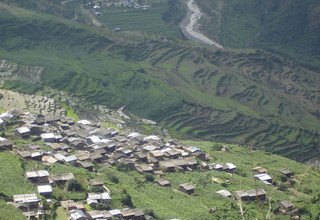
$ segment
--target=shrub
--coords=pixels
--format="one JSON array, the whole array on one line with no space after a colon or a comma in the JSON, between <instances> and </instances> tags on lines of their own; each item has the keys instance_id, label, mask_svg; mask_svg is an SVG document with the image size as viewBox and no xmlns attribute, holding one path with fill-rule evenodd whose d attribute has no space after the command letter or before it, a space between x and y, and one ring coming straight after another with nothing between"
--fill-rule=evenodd
<instances>
[{"instance_id":1,"label":"shrub","mask_svg":"<svg viewBox=\"0 0 320 220\"><path fill-rule=\"evenodd\" d=\"M123 195L121 199L121 201L124 206L133 207L132 196L131 198L130 194L126 193L124 194Z\"/></svg>"},{"instance_id":2,"label":"shrub","mask_svg":"<svg viewBox=\"0 0 320 220\"><path fill-rule=\"evenodd\" d=\"M80 192L82 191L82 187L80 183L76 180L72 179L74 180L69 180L67 183L67 190L69 191L76 192Z\"/></svg>"},{"instance_id":3,"label":"shrub","mask_svg":"<svg viewBox=\"0 0 320 220\"><path fill-rule=\"evenodd\" d=\"M211 147L211 151L220 151L222 147L221 145L217 144L213 144Z\"/></svg>"},{"instance_id":4,"label":"shrub","mask_svg":"<svg viewBox=\"0 0 320 220\"><path fill-rule=\"evenodd\" d=\"M151 174L146 174L145 177L146 181L149 182L154 182L154 176Z\"/></svg>"},{"instance_id":5,"label":"shrub","mask_svg":"<svg viewBox=\"0 0 320 220\"><path fill-rule=\"evenodd\" d=\"M112 174L109 176L110 181L117 184L119 183L119 179L116 175Z\"/></svg>"},{"instance_id":6,"label":"shrub","mask_svg":"<svg viewBox=\"0 0 320 220\"><path fill-rule=\"evenodd\" d=\"M102 193L104 191L102 187L97 186L93 186L91 189L92 192L97 193Z\"/></svg>"},{"instance_id":7,"label":"shrub","mask_svg":"<svg viewBox=\"0 0 320 220\"><path fill-rule=\"evenodd\" d=\"M110 205L108 204L98 203L100 204L96 204L94 208L98 210L109 210L110 209Z\"/></svg>"},{"instance_id":8,"label":"shrub","mask_svg":"<svg viewBox=\"0 0 320 220\"><path fill-rule=\"evenodd\" d=\"M238 169L235 171L235 175L236 174L242 177L247 177L247 173L242 170Z\"/></svg>"},{"instance_id":9,"label":"shrub","mask_svg":"<svg viewBox=\"0 0 320 220\"><path fill-rule=\"evenodd\" d=\"M154 218L156 218L156 216L154 210L150 209L146 209L145 211L144 209L144 213Z\"/></svg>"}]
</instances>

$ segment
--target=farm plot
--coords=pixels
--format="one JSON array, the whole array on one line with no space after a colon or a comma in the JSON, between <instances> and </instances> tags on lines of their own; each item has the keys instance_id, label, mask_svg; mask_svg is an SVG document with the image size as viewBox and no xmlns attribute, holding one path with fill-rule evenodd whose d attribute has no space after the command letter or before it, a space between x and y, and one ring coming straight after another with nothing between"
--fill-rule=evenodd
<instances>
[{"instance_id":1,"label":"farm plot","mask_svg":"<svg viewBox=\"0 0 320 220\"><path fill-rule=\"evenodd\" d=\"M177 37L181 39L182 35L178 27L172 24L167 23L162 18L165 12L169 10L169 6L165 3L157 3L159 4L154 4L149 8L144 10L142 9L128 9L116 7L111 7L107 9L105 13L97 18L101 21L107 25L110 29L119 28L124 31L136 31L143 32L149 34L158 34L170 37Z\"/></svg>"},{"instance_id":2,"label":"farm plot","mask_svg":"<svg viewBox=\"0 0 320 220\"><path fill-rule=\"evenodd\" d=\"M62 107L57 104L55 100L47 97L35 95L31 95L19 93L13 91L0 89L0 93L3 97L2 96L0 107L1 107L8 110L13 108L25 111L30 111L34 113L38 113L49 114L60 116L65 115L65 111Z\"/></svg>"}]
</instances>

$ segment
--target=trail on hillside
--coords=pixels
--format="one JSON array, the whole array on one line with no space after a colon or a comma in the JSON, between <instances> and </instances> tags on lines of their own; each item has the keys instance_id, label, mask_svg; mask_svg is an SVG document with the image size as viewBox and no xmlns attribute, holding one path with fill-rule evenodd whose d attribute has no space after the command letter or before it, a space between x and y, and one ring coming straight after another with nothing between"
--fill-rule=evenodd
<instances>
[{"instance_id":1,"label":"trail on hillside","mask_svg":"<svg viewBox=\"0 0 320 220\"><path fill-rule=\"evenodd\" d=\"M87 10L81 6L81 10L86 17L90 20L92 24L98 27L103 27L103 25L92 15L90 11Z\"/></svg>"},{"instance_id":2,"label":"trail on hillside","mask_svg":"<svg viewBox=\"0 0 320 220\"><path fill-rule=\"evenodd\" d=\"M194 1L195 0L188 0L187 3L188 8L188 12L186 18L181 22L180 27L185 36L190 39L197 41L199 41L206 44L214 46L221 49L224 49L223 46L207 37L200 32L197 27L198 25L198 21L202 18L203 14L200 10L199 8Z\"/></svg>"}]
</instances>

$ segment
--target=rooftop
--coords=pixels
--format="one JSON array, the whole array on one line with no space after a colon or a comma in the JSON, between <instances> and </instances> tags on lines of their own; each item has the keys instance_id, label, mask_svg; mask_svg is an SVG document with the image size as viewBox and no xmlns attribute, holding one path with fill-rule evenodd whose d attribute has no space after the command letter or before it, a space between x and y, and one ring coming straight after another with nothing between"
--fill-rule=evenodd
<instances>
[{"instance_id":1,"label":"rooftop","mask_svg":"<svg viewBox=\"0 0 320 220\"><path fill-rule=\"evenodd\" d=\"M37 186L38 193L40 194L47 193L51 193L52 192L52 188L51 185L39 185L41 186Z\"/></svg>"},{"instance_id":2,"label":"rooftop","mask_svg":"<svg viewBox=\"0 0 320 220\"><path fill-rule=\"evenodd\" d=\"M39 202L40 200L37 196L36 194L21 194L17 195L14 195L13 198L13 202L16 203L28 203Z\"/></svg>"},{"instance_id":3,"label":"rooftop","mask_svg":"<svg viewBox=\"0 0 320 220\"><path fill-rule=\"evenodd\" d=\"M29 178L45 177L49 176L49 172L45 170L38 170L40 171L36 171L26 172L26 177Z\"/></svg>"}]
</instances>

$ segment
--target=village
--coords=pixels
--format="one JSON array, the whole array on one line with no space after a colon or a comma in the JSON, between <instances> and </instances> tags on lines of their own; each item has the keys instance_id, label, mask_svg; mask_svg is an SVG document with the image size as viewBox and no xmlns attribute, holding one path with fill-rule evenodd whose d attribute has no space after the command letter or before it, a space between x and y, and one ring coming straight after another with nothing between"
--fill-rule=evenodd
<instances>
[{"instance_id":1,"label":"village","mask_svg":"<svg viewBox=\"0 0 320 220\"><path fill-rule=\"evenodd\" d=\"M174 139L168 140L156 135L145 135L135 132L123 130L119 131L114 128L107 128L88 120L81 120L75 121L69 117L26 113L14 109L0 114L0 129L5 132L12 129L12 138L0 137L0 150L13 152L25 160L36 161L47 166L57 163L75 167L80 167L92 172L97 172L97 167L103 167L108 168L117 167L124 170L135 170L140 173L152 176L160 187L171 187L170 181L165 178L165 173L178 172L190 172L194 171L205 172L225 172L236 176L237 165L230 161L226 163L213 162L212 156L197 147L185 145ZM87 193L86 200L73 200L59 201L60 205L67 211L70 220L100 219L154 219L140 208L120 207L111 210L108 205L112 200L113 193L101 179L89 179L91 192ZM33 193L20 194L14 195L8 203L20 210L29 219L43 219L46 212L42 203L50 203L54 188L65 187L75 190L79 187L74 174L69 172L57 174L52 174L47 170L39 169L26 172L24 177L38 189ZM241 202L267 202L268 195L263 188L254 188L247 190L240 189L233 192L223 189L216 192L221 198L230 197ZM291 201L284 200L278 204L277 212L282 215L287 215L294 219L300 219L298 210ZM273 180L264 167L252 167L253 178L267 186L272 186ZM177 190L188 195L193 195L198 190L192 182L181 182ZM279 173L289 179L294 177L294 173L286 168L280 168ZM26 145L17 147L14 143L14 139L26 140ZM93 209L86 211L88 205ZM229 149L222 148L222 152ZM214 213L215 209L209 211Z\"/></svg>"},{"instance_id":2,"label":"village","mask_svg":"<svg viewBox=\"0 0 320 220\"><path fill-rule=\"evenodd\" d=\"M142 3L144 2L140 0L93 0L91 1L87 1L85 4L86 7L90 9L92 13L96 15L100 15L103 14L103 10L110 7L121 7L125 9L140 9L145 10L149 8L151 6L147 4Z\"/></svg>"}]
</instances>

